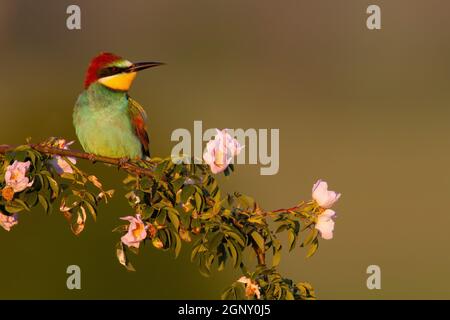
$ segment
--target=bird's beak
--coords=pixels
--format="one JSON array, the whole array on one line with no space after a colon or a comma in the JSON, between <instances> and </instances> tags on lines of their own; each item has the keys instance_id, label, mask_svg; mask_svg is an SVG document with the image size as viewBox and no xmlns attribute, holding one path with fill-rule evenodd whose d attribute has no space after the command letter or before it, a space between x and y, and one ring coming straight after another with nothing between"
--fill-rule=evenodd
<instances>
[{"instance_id":1,"label":"bird's beak","mask_svg":"<svg viewBox=\"0 0 450 320\"><path fill-rule=\"evenodd\" d=\"M127 72L135 72L139 71L153 67L164 65L164 63L158 62L137 62L139 63L135 63L129 67L126 71Z\"/></svg>"}]
</instances>

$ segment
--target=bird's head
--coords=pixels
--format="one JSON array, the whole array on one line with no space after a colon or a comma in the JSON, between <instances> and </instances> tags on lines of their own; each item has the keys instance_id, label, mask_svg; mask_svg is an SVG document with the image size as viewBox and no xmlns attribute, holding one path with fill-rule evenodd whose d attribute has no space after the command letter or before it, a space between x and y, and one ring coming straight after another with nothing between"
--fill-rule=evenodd
<instances>
[{"instance_id":1,"label":"bird's head","mask_svg":"<svg viewBox=\"0 0 450 320\"><path fill-rule=\"evenodd\" d=\"M86 75L84 84L86 89L93 83L98 82L107 87L113 90L122 91L128 91L135 77L137 72L148 68L158 66L164 64L159 62L145 62L133 63L121 57L111 53L101 53L91 60Z\"/></svg>"}]
</instances>

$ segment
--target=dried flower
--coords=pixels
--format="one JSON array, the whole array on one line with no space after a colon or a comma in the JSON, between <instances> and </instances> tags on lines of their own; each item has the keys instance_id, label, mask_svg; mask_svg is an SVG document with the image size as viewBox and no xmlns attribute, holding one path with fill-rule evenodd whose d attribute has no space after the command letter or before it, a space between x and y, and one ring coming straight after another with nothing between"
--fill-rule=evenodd
<instances>
[{"instance_id":1,"label":"dried flower","mask_svg":"<svg viewBox=\"0 0 450 320\"><path fill-rule=\"evenodd\" d=\"M245 284L245 292L247 297L249 298L254 296L255 294L258 300L259 298L260 300L260 288L255 282L248 278L244 276L238 280L238 282Z\"/></svg>"}]
</instances>

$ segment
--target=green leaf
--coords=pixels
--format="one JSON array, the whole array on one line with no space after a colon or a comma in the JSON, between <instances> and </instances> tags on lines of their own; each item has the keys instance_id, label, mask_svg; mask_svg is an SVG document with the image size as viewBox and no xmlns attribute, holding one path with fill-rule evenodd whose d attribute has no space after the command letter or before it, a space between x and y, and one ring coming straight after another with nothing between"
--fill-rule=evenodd
<instances>
[{"instance_id":1,"label":"green leaf","mask_svg":"<svg viewBox=\"0 0 450 320\"><path fill-rule=\"evenodd\" d=\"M188 212L187 214L182 208L177 207L177 210L179 214L179 218L182 225L186 227L189 227L191 216L192 215Z\"/></svg>"},{"instance_id":2,"label":"green leaf","mask_svg":"<svg viewBox=\"0 0 450 320\"><path fill-rule=\"evenodd\" d=\"M48 176L47 177L51 190L53 191L52 198L57 198L59 194L59 188L58 184L52 177Z\"/></svg>"},{"instance_id":3,"label":"green leaf","mask_svg":"<svg viewBox=\"0 0 450 320\"><path fill-rule=\"evenodd\" d=\"M173 208L167 207L166 209L170 220L173 225L175 228L175 230L178 230L179 228L180 223L178 215L178 211L177 210Z\"/></svg>"},{"instance_id":4,"label":"green leaf","mask_svg":"<svg viewBox=\"0 0 450 320\"><path fill-rule=\"evenodd\" d=\"M314 228L314 229L311 230L308 235L303 242L303 246L309 245L312 241L316 239L318 234L318 230Z\"/></svg>"},{"instance_id":5,"label":"green leaf","mask_svg":"<svg viewBox=\"0 0 450 320\"><path fill-rule=\"evenodd\" d=\"M205 261L205 266L210 273L211 271L211 267L215 259L215 255L214 254L210 254Z\"/></svg>"},{"instance_id":6,"label":"green leaf","mask_svg":"<svg viewBox=\"0 0 450 320\"><path fill-rule=\"evenodd\" d=\"M238 207L243 208L253 208L255 207L255 203L254 199L246 195L238 193L235 193L236 196L238 200Z\"/></svg>"},{"instance_id":7,"label":"green leaf","mask_svg":"<svg viewBox=\"0 0 450 320\"><path fill-rule=\"evenodd\" d=\"M120 264L124 266L128 271L135 271L134 267L132 265L128 260L126 254L125 249L123 246L122 242L119 242L116 246L116 255Z\"/></svg>"},{"instance_id":8,"label":"green leaf","mask_svg":"<svg viewBox=\"0 0 450 320\"><path fill-rule=\"evenodd\" d=\"M87 201L85 201L83 202L85 207L87 208L94 220L95 222L97 218L97 212L96 208Z\"/></svg>"},{"instance_id":9,"label":"green leaf","mask_svg":"<svg viewBox=\"0 0 450 320\"><path fill-rule=\"evenodd\" d=\"M255 215L251 217L248 220L248 222L257 224L264 225L265 218L263 216L259 215Z\"/></svg>"},{"instance_id":10,"label":"green leaf","mask_svg":"<svg viewBox=\"0 0 450 320\"><path fill-rule=\"evenodd\" d=\"M295 247L297 237L292 229L290 229L288 233L288 239L289 251L292 251Z\"/></svg>"},{"instance_id":11,"label":"green leaf","mask_svg":"<svg viewBox=\"0 0 450 320\"><path fill-rule=\"evenodd\" d=\"M212 236L208 243L208 246L210 250L216 249L218 246L222 241L224 236L223 233L217 232L216 234L212 234Z\"/></svg>"},{"instance_id":12,"label":"green leaf","mask_svg":"<svg viewBox=\"0 0 450 320\"><path fill-rule=\"evenodd\" d=\"M70 173L65 173L65 172L61 174L61 178L69 180L73 180L72 181L76 179L76 176L74 174Z\"/></svg>"},{"instance_id":13,"label":"green leaf","mask_svg":"<svg viewBox=\"0 0 450 320\"><path fill-rule=\"evenodd\" d=\"M199 245L194 247L194 248L191 253L191 262L194 262L197 256L202 245L201 244Z\"/></svg>"},{"instance_id":14,"label":"green leaf","mask_svg":"<svg viewBox=\"0 0 450 320\"><path fill-rule=\"evenodd\" d=\"M20 212L24 210L24 207L18 203L10 202L5 205L5 209L7 212L12 214Z\"/></svg>"},{"instance_id":15,"label":"green leaf","mask_svg":"<svg viewBox=\"0 0 450 320\"><path fill-rule=\"evenodd\" d=\"M166 220L167 215L167 211L168 210L164 209L163 210L162 209L156 219L156 223L159 225L164 225Z\"/></svg>"},{"instance_id":16,"label":"green leaf","mask_svg":"<svg viewBox=\"0 0 450 320\"><path fill-rule=\"evenodd\" d=\"M277 228L275 233L279 233L289 228L290 227L286 224L282 224Z\"/></svg>"},{"instance_id":17,"label":"green leaf","mask_svg":"<svg viewBox=\"0 0 450 320\"><path fill-rule=\"evenodd\" d=\"M281 252L280 250L276 250L273 256L272 261L272 265L273 267L277 267L279 264L281 260Z\"/></svg>"},{"instance_id":18,"label":"green leaf","mask_svg":"<svg viewBox=\"0 0 450 320\"><path fill-rule=\"evenodd\" d=\"M155 176L158 178L160 178L161 177L163 173L165 168L166 168L167 162L164 161L157 165L157 166L154 172Z\"/></svg>"},{"instance_id":19,"label":"green leaf","mask_svg":"<svg viewBox=\"0 0 450 320\"><path fill-rule=\"evenodd\" d=\"M254 240L260 249L265 250L265 242L264 238L258 233L259 232L253 231L251 235Z\"/></svg>"},{"instance_id":20,"label":"green leaf","mask_svg":"<svg viewBox=\"0 0 450 320\"><path fill-rule=\"evenodd\" d=\"M200 213L202 212L203 200L202 196L198 193L195 193L194 197L195 199L196 210Z\"/></svg>"},{"instance_id":21,"label":"green leaf","mask_svg":"<svg viewBox=\"0 0 450 320\"><path fill-rule=\"evenodd\" d=\"M318 248L319 244L318 240L317 239L313 241L308 250L306 257L308 258L314 255Z\"/></svg>"},{"instance_id":22,"label":"green leaf","mask_svg":"<svg viewBox=\"0 0 450 320\"><path fill-rule=\"evenodd\" d=\"M243 247L245 247L245 242L243 238L238 234L232 231L227 231L226 234L227 235L234 239Z\"/></svg>"},{"instance_id":23,"label":"green leaf","mask_svg":"<svg viewBox=\"0 0 450 320\"><path fill-rule=\"evenodd\" d=\"M182 203L186 203L188 200L192 195L195 191L195 187L192 185L187 185L183 187L180 198Z\"/></svg>"},{"instance_id":24,"label":"green leaf","mask_svg":"<svg viewBox=\"0 0 450 320\"><path fill-rule=\"evenodd\" d=\"M233 242L234 241L228 240L227 242L227 246L229 250L229 252L233 261L233 266L236 268L238 265L238 253L236 248Z\"/></svg>"},{"instance_id":25,"label":"green leaf","mask_svg":"<svg viewBox=\"0 0 450 320\"><path fill-rule=\"evenodd\" d=\"M204 254L202 256L201 254L199 265L199 271L203 276L208 277L211 275L211 271L210 270L207 266L208 265L208 261Z\"/></svg>"},{"instance_id":26,"label":"green leaf","mask_svg":"<svg viewBox=\"0 0 450 320\"><path fill-rule=\"evenodd\" d=\"M16 205L23 208L24 209L28 211L32 210L31 209L27 203L22 200L18 199L15 199L13 202L14 205L16 206Z\"/></svg>"},{"instance_id":27,"label":"green leaf","mask_svg":"<svg viewBox=\"0 0 450 320\"><path fill-rule=\"evenodd\" d=\"M234 286L231 286L231 287L225 290L221 296L221 299L224 300L238 300L237 293L236 295L236 290Z\"/></svg>"},{"instance_id":28,"label":"green leaf","mask_svg":"<svg viewBox=\"0 0 450 320\"><path fill-rule=\"evenodd\" d=\"M23 196L21 196L22 200L23 200L27 203L29 207L33 207L37 204L38 200L38 194L35 190L34 192L26 193L23 194Z\"/></svg>"},{"instance_id":29,"label":"green leaf","mask_svg":"<svg viewBox=\"0 0 450 320\"><path fill-rule=\"evenodd\" d=\"M92 193L88 192L86 192L84 193L85 197L85 203L86 201L89 202L92 206L96 206L97 205L97 201L95 197Z\"/></svg>"},{"instance_id":30,"label":"green leaf","mask_svg":"<svg viewBox=\"0 0 450 320\"><path fill-rule=\"evenodd\" d=\"M288 300L295 300L294 296L290 290L288 289L287 288L286 293L285 299Z\"/></svg>"},{"instance_id":31,"label":"green leaf","mask_svg":"<svg viewBox=\"0 0 450 320\"><path fill-rule=\"evenodd\" d=\"M182 244L182 242L178 234L179 233L173 233L173 234L175 238L175 257L179 257L178 256L181 250Z\"/></svg>"},{"instance_id":32,"label":"green leaf","mask_svg":"<svg viewBox=\"0 0 450 320\"><path fill-rule=\"evenodd\" d=\"M38 198L39 202L44 209L47 214L50 212L50 206L49 202L43 195L39 194L38 193Z\"/></svg>"},{"instance_id":33,"label":"green leaf","mask_svg":"<svg viewBox=\"0 0 450 320\"><path fill-rule=\"evenodd\" d=\"M132 175L128 175L123 181L123 184L129 184L136 181L136 176Z\"/></svg>"},{"instance_id":34,"label":"green leaf","mask_svg":"<svg viewBox=\"0 0 450 320\"><path fill-rule=\"evenodd\" d=\"M185 178L183 177L181 178L179 178L171 183L173 187L174 192L176 193L183 185L185 181Z\"/></svg>"}]
</instances>

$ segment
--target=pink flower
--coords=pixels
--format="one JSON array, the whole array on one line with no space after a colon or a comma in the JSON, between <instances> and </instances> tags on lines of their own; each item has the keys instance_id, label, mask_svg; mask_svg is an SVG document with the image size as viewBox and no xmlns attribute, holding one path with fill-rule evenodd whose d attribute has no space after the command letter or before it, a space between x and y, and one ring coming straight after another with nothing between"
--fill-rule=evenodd
<instances>
[{"instance_id":1,"label":"pink flower","mask_svg":"<svg viewBox=\"0 0 450 320\"><path fill-rule=\"evenodd\" d=\"M18 216L19 215L15 214L12 216L7 216L0 212L0 226L3 227L6 231L10 231L12 227L18 224Z\"/></svg>"},{"instance_id":2,"label":"pink flower","mask_svg":"<svg viewBox=\"0 0 450 320\"><path fill-rule=\"evenodd\" d=\"M258 285L255 282L248 278L244 276L237 281L244 284L245 284L245 288L246 296L249 297L253 297L255 294L258 300L259 298L260 300L260 289Z\"/></svg>"},{"instance_id":3,"label":"pink flower","mask_svg":"<svg viewBox=\"0 0 450 320\"><path fill-rule=\"evenodd\" d=\"M136 217L130 216L120 218L123 220L129 221L130 223L127 234L121 237L121 242L129 247L139 248L140 242L146 238L147 234L145 226L141 219L140 215L136 215Z\"/></svg>"},{"instance_id":4,"label":"pink flower","mask_svg":"<svg viewBox=\"0 0 450 320\"><path fill-rule=\"evenodd\" d=\"M314 185L312 191L312 198L316 201L319 206L325 209L331 208L336 201L340 198L341 194L334 191L328 191L328 186L327 182L320 180L318 180Z\"/></svg>"},{"instance_id":5,"label":"pink flower","mask_svg":"<svg viewBox=\"0 0 450 320\"><path fill-rule=\"evenodd\" d=\"M239 154L242 148L238 141L231 136L227 131L227 128L221 131L217 129L217 133L214 138L207 143L206 149L203 155L204 160L210 167L212 173L216 174L224 171L230 164L235 156Z\"/></svg>"},{"instance_id":6,"label":"pink flower","mask_svg":"<svg viewBox=\"0 0 450 320\"><path fill-rule=\"evenodd\" d=\"M7 167L5 175L5 179L6 185L13 189L15 193L20 192L29 187L33 185L33 181L30 182L28 177L26 175L28 171L31 164L30 161L25 162L21 162L16 160L13 164Z\"/></svg>"},{"instance_id":7,"label":"pink flower","mask_svg":"<svg viewBox=\"0 0 450 320\"><path fill-rule=\"evenodd\" d=\"M58 174L69 173L73 173L73 170L69 163L60 156L56 154L53 158L50 162L50 163L54 168ZM75 142L74 141L68 142L64 139L58 139L56 142L56 146L62 149L68 150L70 145L71 145ZM76 164L76 158L70 157L66 158L73 164Z\"/></svg>"},{"instance_id":8,"label":"pink flower","mask_svg":"<svg viewBox=\"0 0 450 320\"><path fill-rule=\"evenodd\" d=\"M335 223L333 219L334 219L336 214L333 210L329 209L327 209L319 215L315 226L316 229L319 230L321 237L326 240L329 240L333 238L333 232Z\"/></svg>"}]
</instances>

